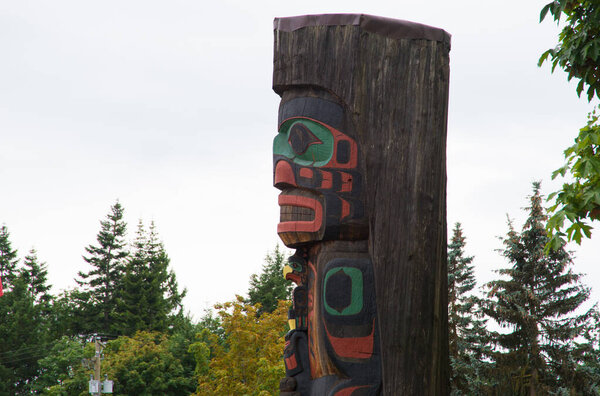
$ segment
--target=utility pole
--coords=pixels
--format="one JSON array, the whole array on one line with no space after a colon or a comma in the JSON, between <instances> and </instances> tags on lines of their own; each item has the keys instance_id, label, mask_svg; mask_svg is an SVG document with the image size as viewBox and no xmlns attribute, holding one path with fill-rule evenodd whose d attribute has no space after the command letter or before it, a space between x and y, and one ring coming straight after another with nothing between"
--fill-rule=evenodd
<instances>
[{"instance_id":1,"label":"utility pole","mask_svg":"<svg viewBox=\"0 0 600 396\"><path fill-rule=\"evenodd\" d=\"M101 367L101 344L97 335L94 339L95 345L95 350L94 373L94 379L98 385L99 383L100 385ZM97 392L94 396L101 396L101 386L98 386Z\"/></svg>"},{"instance_id":2,"label":"utility pole","mask_svg":"<svg viewBox=\"0 0 600 396\"><path fill-rule=\"evenodd\" d=\"M101 396L102 393L112 393L113 381L109 381L106 377L105 381L101 382L101 371L102 349L106 345L100 341L100 337L96 334L94 336L95 351L94 362L94 370L93 379L90 379L89 384L89 393L95 396Z\"/></svg>"}]
</instances>

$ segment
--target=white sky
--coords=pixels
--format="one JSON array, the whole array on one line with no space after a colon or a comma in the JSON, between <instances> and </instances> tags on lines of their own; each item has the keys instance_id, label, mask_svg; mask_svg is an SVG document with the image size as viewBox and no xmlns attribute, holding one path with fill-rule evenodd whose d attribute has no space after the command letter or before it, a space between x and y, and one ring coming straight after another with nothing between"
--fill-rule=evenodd
<instances>
[{"instance_id":1,"label":"white sky","mask_svg":"<svg viewBox=\"0 0 600 396\"><path fill-rule=\"evenodd\" d=\"M277 16L333 12L360 12L426 23L452 33L450 101L448 136L448 225L461 220L480 282L492 279L492 270L506 264L494 249L503 247L497 237L505 234L507 212L521 226L532 180L542 180L546 195L560 184L549 181L551 172L563 164L562 150L571 143L593 106L575 96L575 83L568 84L562 70L550 75L549 67L537 68L538 55L555 44L559 29L550 21L538 24L539 12L546 1L406 1L278 1L105 1L88 2L55 0L51 2L0 2L0 222L7 226L21 257L33 246L49 268L49 279L56 291L73 286L76 271L89 269L81 258L85 246L95 242L99 224L117 198L124 206L132 238L139 218L155 221L181 285L189 289L185 307L198 319L206 306L246 293L250 274L260 271L265 254L277 244L276 225L278 221L277 191L272 187L271 143L276 130L278 97L271 89L272 61L272 19ZM600 297L600 270L597 265L599 235L576 250L576 271L589 274L584 281L595 289L594 302Z\"/></svg>"}]
</instances>

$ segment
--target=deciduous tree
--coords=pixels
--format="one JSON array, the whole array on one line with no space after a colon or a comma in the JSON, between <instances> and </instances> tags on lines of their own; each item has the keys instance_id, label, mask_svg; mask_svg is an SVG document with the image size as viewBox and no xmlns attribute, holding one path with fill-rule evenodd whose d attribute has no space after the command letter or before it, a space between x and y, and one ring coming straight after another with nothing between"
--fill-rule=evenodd
<instances>
[{"instance_id":1,"label":"deciduous tree","mask_svg":"<svg viewBox=\"0 0 600 396\"><path fill-rule=\"evenodd\" d=\"M141 331L130 337L121 337L109 342L104 352L106 357L104 362L105 372L114 382L114 394L129 395L170 395L175 396L191 394L195 387L194 379L185 375L186 374L179 357L174 355L170 350L167 335L159 332L147 332Z\"/></svg>"},{"instance_id":2,"label":"deciduous tree","mask_svg":"<svg viewBox=\"0 0 600 396\"><path fill-rule=\"evenodd\" d=\"M580 129L574 144L565 150L566 164L553 173L552 178L568 175L572 180L565 182L560 190L550 195L549 199L556 198L554 204L549 210L552 215L547 224L550 239L547 248L557 249L568 240L573 240L580 244L583 237L590 238L592 228L587 220L600 220L600 127L597 114L591 113L587 125ZM576 89L579 96L587 87L587 98L589 102L595 97L600 98L600 2L587 0L555 0L543 7L540 17L540 23L550 14L557 23L564 17L565 24L559 35L557 46L544 52L540 58L539 66L547 60L552 62L552 72L558 65L566 72L569 80L574 78L579 81Z\"/></svg>"},{"instance_id":3,"label":"deciduous tree","mask_svg":"<svg viewBox=\"0 0 600 396\"><path fill-rule=\"evenodd\" d=\"M224 330L225 342L221 343L216 335L205 329L199 336L198 342L190 346L197 359L198 386L195 395L213 395L217 396L240 395L263 396L277 394L279 382L285 375L282 357L284 342L285 324L288 305L287 301L280 301L275 310L258 316L259 306L250 304L239 295L235 301L216 306Z\"/></svg>"}]
</instances>

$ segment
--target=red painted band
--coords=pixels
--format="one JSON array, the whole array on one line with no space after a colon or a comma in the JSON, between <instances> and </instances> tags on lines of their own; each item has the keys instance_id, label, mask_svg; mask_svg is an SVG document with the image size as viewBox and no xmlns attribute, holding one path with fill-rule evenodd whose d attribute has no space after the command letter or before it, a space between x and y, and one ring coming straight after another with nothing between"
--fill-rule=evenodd
<instances>
[{"instance_id":1,"label":"red painted band","mask_svg":"<svg viewBox=\"0 0 600 396\"><path fill-rule=\"evenodd\" d=\"M341 192L348 192L352 191L352 175L345 172L340 172L341 176L342 185L340 191Z\"/></svg>"},{"instance_id":2,"label":"red painted band","mask_svg":"<svg viewBox=\"0 0 600 396\"><path fill-rule=\"evenodd\" d=\"M374 334L374 328L375 322L373 319L373 325L371 334L364 337L350 337L344 338L331 336L325 324L325 328L328 338L336 354L343 358L369 359L373 354Z\"/></svg>"},{"instance_id":3,"label":"red painted band","mask_svg":"<svg viewBox=\"0 0 600 396\"><path fill-rule=\"evenodd\" d=\"M320 170L322 177L321 187L319 188L326 189L331 189L333 184L333 182L332 173L327 171Z\"/></svg>"},{"instance_id":4,"label":"red painted band","mask_svg":"<svg viewBox=\"0 0 600 396\"><path fill-rule=\"evenodd\" d=\"M289 370L291 370L297 367L297 363L296 359L295 354L294 354L289 357L284 359L285 361L286 368Z\"/></svg>"},{"instance_id":5,"label":"red painted band","mask_svg":"<svg viewBox=\"0 0 600 396\"><path fill-rule=\"evenodd\" d=\"M311 179L313 178L313 170L310 168L302 167L304 168L301 168L299 173L301 177Z\"/></svg>"},{"instance_id":6,"label":"red painted band","mask_svg":"<svg viewBox=\"0 0 600 396\"><path fill-rule=\"evenodd\" d=\"M340 199L342 203L341 217L340 220L350 215L350 204L345 200L341 198Z\"/></svg>"},{"instance_id":7,"label":"red painted band","mask_svg":"<svg viewBox=\"0 0 600 396\"><path fill-rule=\"evenodd\" d=\"M361 386L356 386L343 389L337 392L336 392L334 396L351 396L354 391L362 388L366 388L370 386L368 385L365 385Z\"/></svg>"}]
</instances>

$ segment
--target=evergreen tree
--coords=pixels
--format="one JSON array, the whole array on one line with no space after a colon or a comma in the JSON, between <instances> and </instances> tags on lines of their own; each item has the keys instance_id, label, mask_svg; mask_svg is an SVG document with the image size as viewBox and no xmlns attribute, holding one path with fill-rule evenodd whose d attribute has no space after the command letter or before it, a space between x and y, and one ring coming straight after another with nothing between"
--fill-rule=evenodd
<instances>
[{"instance_id":1,"label":"evergreen tree","mask_svg":"<svg viewBox=\"0 0 600 396\"><path fill-rule=\"evenodd\" d=\"M23 263L23 267L21 270L21 275L28 286L28 292L33 298L36 303L43 306L47 310L51 302L52 298L49 292L51 287L47 282L47 265L44 263L39 263L36 250L32 248L27 256L25 256Z\"/></svg>"},{"instance_id":2,"label":"evergreen tree","mask_svg":"<svg viewBox=\"0 0 600 396\"><path fill-rule=\"evenodd\" d=\"M489 294L486 313L509 332L495 333L494 337L498 347L493 356L500 385L510 387L504 391L514 395L559 394L597 394L600 381L600 372L589 369L589 363L598 359L598 339L592 339L597 311L595 306L581 314L582 304L588 299L590 291L580 283L581 275L573 273L570 268L572 261L570 254L563 248L547 251L543 251L548 239L545 227L546 215L542 205L539 183L534 183L528 211L529 215L520 234L516 232L510 220L508 236L503 240L505 247L502 252L509 262L511 267L496 271L505 278L488 282Z\"/></svg>"},{"instance_id":3,"label":"evergreen tree","mask_svg":"<svg viewBox=\"0 0 600 396\"><path fill-rule=\"evenodd\" d=\"M39 371L38 360L47 354L52 337L49 328L50 309L51 297L48 293L50 287L47 283L46 276L45 264L39 262L33 249L30 254L25 258L23 267L17 269L12 281L12 287L0 300L0 355L0 370L5 394L18 395L31 394L33 381L37 378Z\"/></svg>"},{"instance_id":4,"label":"evergreen tree","mask_svg":"<svg viewBox=\"0 0 600 396\"><path fill-rule=\"evenodd\" d=\"M100 332L108 335L113 331L114 315L116 304L116 296L122 285L121 279L124 273L125 261L128 255L125 242L126 224L123 218L124 209L118 201L111 208L111 212L107 215L106 220L101 221L101 229L97 236L98 245L90 245L85 248L88 255L82 258L93 267L90 271L77 273L80 279L76 280L77 284L83 288L79 294L73 296L78 298L84 311L83 316L89 329L93 332Z\"/></svg>"},{"instance_id":5,"label":"evergreen tree","mask_svg":"<svg viewBox=\"0 0 600 396\"><path fill-rule=\"evenodd\" d=\"M126 264L117 306L116 324L117 334L131 336L137 331L167 331L173 322L173 315L182 315L181 306L185 291L179 292L175 274L169 270L170 260L164 248L163 243L159 240L154 223L152 222L148 233L140 219L136 238L133 244L133 252Z\"/></svg>"},{"instance_id":6,"label":"evergreen tree","mask_svg":"<svg viewBox=\"0 0 600 396\"><path fill-rule=\"evenodd\" d=\"M483 394L485 389L489 389L490 384L486 378L486 374L489 369L488 365L483 359L491 354L489 335L485 326L486 320L482 319L481 302L472 292L476 284L472 265L473 257L465 255L464 249L466 242L460 223L456 223L453 232L452 238L448 247L448 311L449 339L451 370L451 385L452 395L464 395Z\"/></svg>"},{"instance_id":7,"label":"evergreen tree","mask_svg":"<svg viewBox=\"0 0 600 396\"><path fill-rule=\"evenodd\" d=\"M260 275L255 274L251 275L248 293L249 298L248 302L253 305L259 303L261 306L258 311L259 315L265 312L272 312L277 308L279 300L289 300L292 287L291 282L283 278L283 269L287 261L285 253L280 250L279 245L276 245L274 251L266 255L264 264Z\"/></svg>"},{"instance_id":8,"label":"evergreen tree","mask_svg":"<svg viewBox=\"0 0 600 396\"><path fill-rule=\"evenodd\" d=\"M0 229L0 276L4 291L9 290L12 283L16 275L16 269L18 261L17 256L17 251L12 249L10 239L10 235L5 224Z\"/></svg>"}]
</instances>

